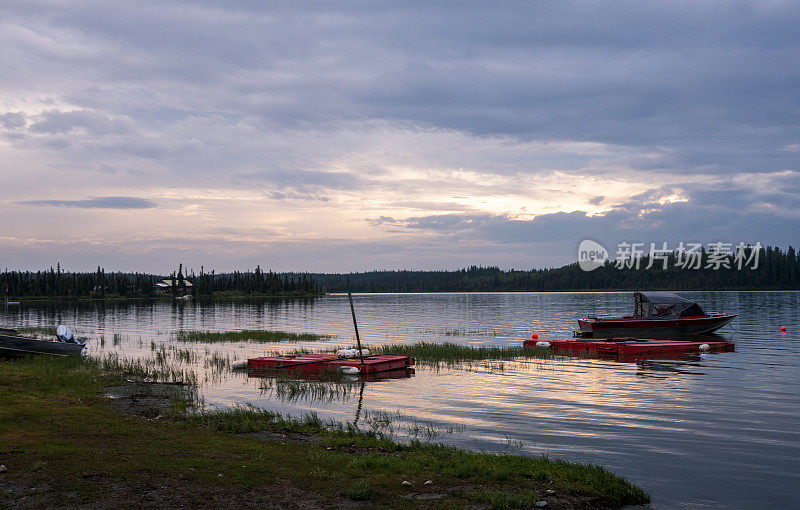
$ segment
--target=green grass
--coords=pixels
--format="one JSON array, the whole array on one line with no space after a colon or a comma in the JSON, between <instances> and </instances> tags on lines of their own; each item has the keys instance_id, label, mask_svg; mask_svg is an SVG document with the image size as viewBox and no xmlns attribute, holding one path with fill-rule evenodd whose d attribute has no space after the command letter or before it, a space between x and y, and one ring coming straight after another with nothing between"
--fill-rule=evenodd
<instances>
[{"instance_id":1,"label":"green grass","mask_svg":"<svg viewBox=\"0 0 800 510\"><path fill-rule=\"evenodd\" d=\"M249 341L260 342L305 341L313 341L331 338L331 336L311 333L296 333L280 331L256 330L243 330L219 332L211 331L187 330L189 331L178 331L175 335L176 339L185 342L204 342L208 343L219 342Z\"/></svg>"},{"instance_id":2,"label":"green grass","mask_svg":"<svg viewBox=\"0 0 800 510\"><path fill-rule=\"evenodd\" d=\"M473 347L447 342L443 343L419 342L411 345L399 344L394 344L370 348L371 352L375 354L394 354L414 357L419 364L435 365L444 364L449 366L464 362L488 360L511 360L521 358L535 358L546 359L552 357L552 350L543 348L503 347Z\"/></svg>"},{"instance_id":3,"label":"green grass","mask_svg":"<svg viewBox=\"0 0 800 510\"><path fill-rule=\"evenodd\" d=\"M219 410L202 413L190 413L184 419L187 423L197 426L209 427L221 431L239 434L271 429L299 431L300 426L299 422L283 422L280 414L267 410L254 408L249 406L237 406L227 410Z\"/></svg>"},{"instance_id":4,"label":"green grass","mask_svg":"<svg viewBox=\"0 0 800 510\"><path fill-rule=\"evenodd\" d=\"M484 491L479 496L480 501L490 504L492 509L527 508L532 508L537 501L541 500L539 494L531 491L517 492L511 492L500 490Z\"/></svg>"},{"instance_id":5,"label":"green grass","mask_svg":"<svg viewBox=\"0 0 800 510\"><path fill-rule=\"evenodd\" d=\"M270 411L247 406L240 406L229 410L221 410L187 416L187 422L227 432L241 433L269 430L277 432L292 432L319 436L321 445L356 447L369 451L352 457L345 467L352 468L357 472L404 476L415 474L416 479L447 479L479 483L485 487L497 486L492 490L483 490L472 495L475 500L488 503L497 508L523 508L541 499L539 495L549 489L599 495L612 507L649 501L649 496L637 487L596 465L575 463L541 457L531 457L470 451L427 441L412 440L408 445L392 440L391 416L386 413L365 413L365 428L350 423L324 422L313 412L296 419Z\"/></svg>"},{"instance_id":6,"label":"green grass","mask_svg":"<svg viewBox=\"0 0 800 510\"><path fill-rule=\"evenodd\" d=\"M353 483L345 492L345 496L356 501L366 501L372 499L374 492L374 490L368 481L360 480Z\"/></svg>"},{"instance_id":7,"label":"green grass","mask_svg":"<svg viewBox=\"0 0 800 510\"><path fill-rule=\"evenodd\" d=\"M1 476L7 487L33 487L35 491L0 492L0 507L23 504L13 494L25 494L27 506L129 506L206 506L229 507L243 501L255 506L287 506L301 501L313 506L344 506L348 500L369 500L374 507L407 508L409 494L439 494L440 500L413 499L413 507L434 508L491 505L501 508L524 504L550 488L566 495L589 496L609 508L648 502L649 498L641 489L597 466L563 462L544 458L474 452L422 441L400 444L373 430L385 427L390 416L366 413L363 426L323 421L313 412L295 419L251 407L200 413L183 412L179 407L168 419L139 419L118 414L101 394L104 386L120 384L144 368L128 362L41 358L0 363L0 454L9 471ZM308 435L310 441L274 440L263 441L235 435L260 430ZM402 479L412 481L412 488L401 487ZM435 486L423 486L427 479L434 480Z\"/></svg>"}]
</instances>

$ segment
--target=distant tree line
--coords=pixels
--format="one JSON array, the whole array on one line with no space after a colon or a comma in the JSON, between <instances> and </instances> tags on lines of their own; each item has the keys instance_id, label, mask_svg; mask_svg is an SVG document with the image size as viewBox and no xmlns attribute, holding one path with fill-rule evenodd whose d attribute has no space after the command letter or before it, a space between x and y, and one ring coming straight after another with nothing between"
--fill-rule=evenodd
<instances>
[{"instance_id":1,"label":"distant tree line","mask_svg":"<svg viewBox=\"0 0 800 510\"><path fill-rule=\"evenodd\" d=\"M451 271L375 271L344 274L326 273L288 273L264 272L258 265L254 271L224 273L206 272L202 266L199 275L192 271L185 275L181 264L176 272L166 276L139 273L107 272L99 266L96 271L84 273L64 272L59 265L44 271L5 271L0 274L0 291L10 298L29 297L79 297L94 298L127 297L146 298L164 294L156 290L155 284L166 278L178 283L168 290L174 296L189 294L196 296L309 296L329 292L441 292L506 291L661 290L785 290L800 289L800 258L793 247L786 249L768 246L754 253L750 249L742 255L750 262L739 269L735 255L723 258L703 250L697 255L696 267L680 268L680 264L686 262L682 255L675 252L652 259L646 254L622 269L610 261L592 271L583 271L576 262L559 268L524 270L502 270L497 267L472 267Z\"/></svg>"},{"instance_id":2,"label":"distant tree line","mask_svg":"<svg viewBox=\"0 0 800 510\"><path fill-rule=\"evenodd\" d=\"M177 271L165 276L150 274L115 272L107 273L99 266L95 272L66 272L58 265L43 271L3 271L0 275L0 291L4 297L16 298L71 297L103 299L108 298L151 298L165 295L155 285L166 278L175 283L165 293L174 297L181 295L207 296L220 295L308 296L322 294L312 275L305 273L285 273L263 272L258 265L255 271L215 274L214 270L207 274L202 268L198 276L193 271L184 276L182 263Z\"/></svg>"},{"instance_id":3,"label":"distant tree line","mask_svg":"<svg viewBox=\"0 0 800 510\"><path fill-rule=\"evenodd\" d=\"M149 274L116 272L107 273L99 265L95 272L80 273L63 271L59 263L55 268L51 267L44 271L10 271L6 270L0 274L0 292L9 297L86 297L101 298L113 296L125 296L148 297L155 295L154 283L161 278Z\"/></svg>"},{"instance_id":4,"label":"distant tree line","mask_svg":"<svg viewBox=\"0 0 800 510\"><path fill-rule=\"evenodd\" d=\"M196 295L233 294L262 295L310 295L321 294L313 275L306 273L276 273L272 271L264 272L258 265L254 271L243 272L237 271L230 273L216 274L213 270L209 273L205 272L202 265L199 275L192 274L188 279L193 283L193 288Z\"/></svg>"},{"instance_id":5,"label":"distant tree line","mask_svg":"<svg viewBox=\"0 0 800 510\"><path fill-rule=\"evenodd\" d=\"M800 289L800 260L791 245L786 251L768 246L754 254L749 250L742 254L750 263L738 270L735 254L722 260L703 249L698 255L698 269L676 267L686 260L676 252L653 260L647 255L641 257L629 267L619 268L611 261L592 271L584 272L576 262L559 268L526 270L502 270L497 267L482 267L476 266L454 271L378 271L343 274L314 274L321 289L327 292L456 292L507 291L572 291L595 290L740 290L753 289L776 290ZM754 260L758 261L756 268L752 270ZM665 258L667 269L663 269Z\"/></svg>"}]
</instances>

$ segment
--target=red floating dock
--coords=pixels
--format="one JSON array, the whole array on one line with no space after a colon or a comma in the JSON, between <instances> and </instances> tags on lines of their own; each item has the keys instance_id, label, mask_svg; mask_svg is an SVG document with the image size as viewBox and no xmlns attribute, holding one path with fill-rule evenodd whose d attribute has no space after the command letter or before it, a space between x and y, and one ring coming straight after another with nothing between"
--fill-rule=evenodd
<instances>
[{"instance_id":1,"label":"red floating dock","mask_svg":"<svg viewBox=\"0 0 800 510\"><path fill-rule=\"evenodd\" d=\"M278 369L308 373L321 372L327 370L334 370L344 367L353 367L358 368L361 374L370 374L408 368L415 365L414 358L406 356L382 355L364 356L362 365L360 358L340 358L332 354L319 354L303 353L305 354L269 356L248 359L248 369Z\"/></svg>"},{"instance_id":2,"label":"red floating dock","mask_svg":"<svg viewBox=\"0 0 800 510\"><path fill-rule=\"evenodd\" d=\"M704 352L727 352L734 351L734 344L726 342L712 341L707 342L652 340L646 340L625 338L621 339L589 340L583 339L570 339L549 341L550 346L560 352L580 356L607 358L616 358L621 361L633 361L637 359L662 358L672 355L688 354ZM525 347L537 347L537 341L529 340L524 342Z\"/></svg>"}]
</instances>

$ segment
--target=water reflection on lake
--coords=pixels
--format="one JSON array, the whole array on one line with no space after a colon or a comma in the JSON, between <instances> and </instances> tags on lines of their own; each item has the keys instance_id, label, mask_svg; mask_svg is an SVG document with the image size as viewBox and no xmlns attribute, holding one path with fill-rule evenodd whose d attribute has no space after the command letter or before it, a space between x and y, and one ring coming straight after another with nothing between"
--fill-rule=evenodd
<instances>
[{"instance_id":1,"label":"water reflection on lake","mask_svg":"<svg viewBox=\"0 0 800 510\"><path fill-rule=\"evenodd\" d=\"M178 366L197 370L204 401L212 407L246 403L296 415L313 409L322 418L348 422L369 413L389 413L399 425L420 424L445 432L435 438L462 446L495 451L513 451L600 464L651 491L656 508L689 507L800 507L800 361L800 292L698 292L682 294L699 301L707 311L738 313L739 317L720 333L737 344L735 353L693 355L677 360L651 360L632 363L566 358L478 363L456 368L417 368L414 377L365 382L351 381L326 389L312 382L299 386L228 371L229 362L267 353L352 346L354 339L346 296L330 296L313 301L242 301L209 303L45 304L0 311L0 326L71 325L79 335L89 336L92 356L115 352L124 357L152 357L160 351ZM535 330L542 340L569 337L578 316L631 313L631 293L481 293L477 294L355 295L361 338L368 345L430 341L476 345L517 346ZM271 329L336 335L325 341L271 344L238 343L178 343L170 333L181 330Z\"/></svg>"}]
</instances>

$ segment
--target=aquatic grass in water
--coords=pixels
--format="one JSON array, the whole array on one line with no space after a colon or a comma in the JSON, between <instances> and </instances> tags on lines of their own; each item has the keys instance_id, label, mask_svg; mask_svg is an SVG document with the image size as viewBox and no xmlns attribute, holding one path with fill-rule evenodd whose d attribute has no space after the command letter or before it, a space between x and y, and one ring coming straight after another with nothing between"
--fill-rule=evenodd
<instances>
[{"instance_id":1,"label":"aquatic grass in water","mask_svg":"<svg viewBox=\"0 0 800 510\"><path fill-rule=\"evenodd\" d=\"M216 373L220 373L231 369L231 360L230 355L221 353L215 351L209 358L207 353L206 358L203 365L207 368L212 368Z\"/></svg>"},{"instance_id":2,"label":"aquatic grass in water","mask_svg":"<svg viewBox=\"0 0 800 510\"><path fill-rule=\"evenodd\" d=\"M329 403L335 400L345 402L349 400L352 383L338 383L334 381L327 382L312 380L298 380L281 377L279 373L276 377L265 378L261 383L259 388L263 394L270 393L282 401L287 402L307 401L312 402L316 401Z\"/></svg>"},{"instance_id":3,"label":"aquatic grass in water","mask_svg":"<svg viewBox=\"0 0 800 510\"><path fill-rule=\"evenodd\" d=\"M188 330L174 333L175 338L179 341L188 342L227 342L244 341L267 342L298 341L315 341L331 338L333 336L310 333L296 333L281 331L257 330L244 330L220 332L212 331Z\"/></svg>"},{"instance_id":4,"label":"aquatic grass in water","mask_svg":"<svg viewBox=\"0 0 800 510\"><path fill-rule=\"evenodd\" d=\"M502 333L492 330L478 330L456 329L451 330L444 330L443 333L446 336L500 336Z\"/></svg>"},{"instance_id":5,"label":"aquatic grass in water","mask_svg":"<svg viewBox=\"0 0 800 510\"><path fill-rule=\"evenodd\" d=\"M187 364L193 363L197 360L197 356L195 352L189 349L181 349L171 346L173 350L173 355L174 359Z\"/></svg>"},{"instance_id":6,"label":"aquatic grass in water","mask_svg":"<svg viewBox=\"0 0 800 510\"><path fill-rule=\"evenodd\" d=\"M364 410L361 414L361 423L348 421L342 422L331 419L324 421L313 411L307 412L298 418L254 406L249 403L245 405L237 404L228 409L207 410L196 406L193 412L186 413L184 419L196 425L206 426L229 432L240 433L258 432L264 430L301 432L307 434L320 434L337 436L348 444L355 437L374 440L382 443L400 445L396 441L397 436L404 437L412 444L420 444L421 440L430 444L436 437L462 433L465 427L454 425L439 425L429 422L420 422L412 417L410 423L400 423L399 430L396 423L403 418L398 412L391 413L383 410ZM336 437L328 437L334 441Z\"/></svg>"},{"instance_id":7,"label":"aquatic grass in water","mask_svg":"<svg viewBox=\"0 0 800 510\"><path fill-rule=\"evenodd\" d=\"M122 358L115 352L99 358L89 358L85 362L93 364L100 370L128 375L155 382L174 383L181 384L195 388L198 383L197 374L192 370L175 368L168 365L168 358L163 351L158 351L152 359L132 359Z\"/></svg>"},{"instance_id":8,"label":"aquatic grass in water","mask_svg":"<svg viewBox=\"0 0 800 510\"><path fill-rule=\"evenodd\" d=\"M419 439L421 438L427 441L431 441L437 437L443 435L453 435L457 433L463 433L467 428L463 425L450 424L442 425L437 425L430 422L424 422L420 423L415 420L408 425L408 435L413 439Z\"/></svg>"},{"instance_id":9,"label":"aquatic grass in water","mask_svg":"<svg viewBox=\"0 0 800 510\"><path fill-rule=\"evenodd\" d=\"M546 348L500 347L480 347L466 346L448 342L443 343L419 342L415 344L394 344L376 347L369 349L374 354L393 354L414 357L419 364L436 365L443 364L450 366L460 363L475 361L492 360L511 360L519 358L530 358L547 359L552 357L552 352Z\"/></svg>"},{"instance_id":10,"label":"aquatic grass in water","mask_svg":"<svg viewBox=\"0 0 800 510\"><path fill-rule=\"evenodd\" d=\"M21 334L26 334L38 336L56 336L56 326L27 326L25 327L20 327L15 329Z\"/></svg>"},{"instance_id":11,"label":"aquatic grass in water","mask_svg":"<svg viewBox=\"0 0 800 510\"><path fill-rule=\"evenodd\" d=\"M393 439L395 433L395 429L393 424L395 419L400 417L399 413L393 414L381 410L371 411L366 410L362 415L364 423L369 426L369 430L365 433L380 440L389 440ZM354 422L355 430L362 432Z\"/></svg>"}]
</instances>

